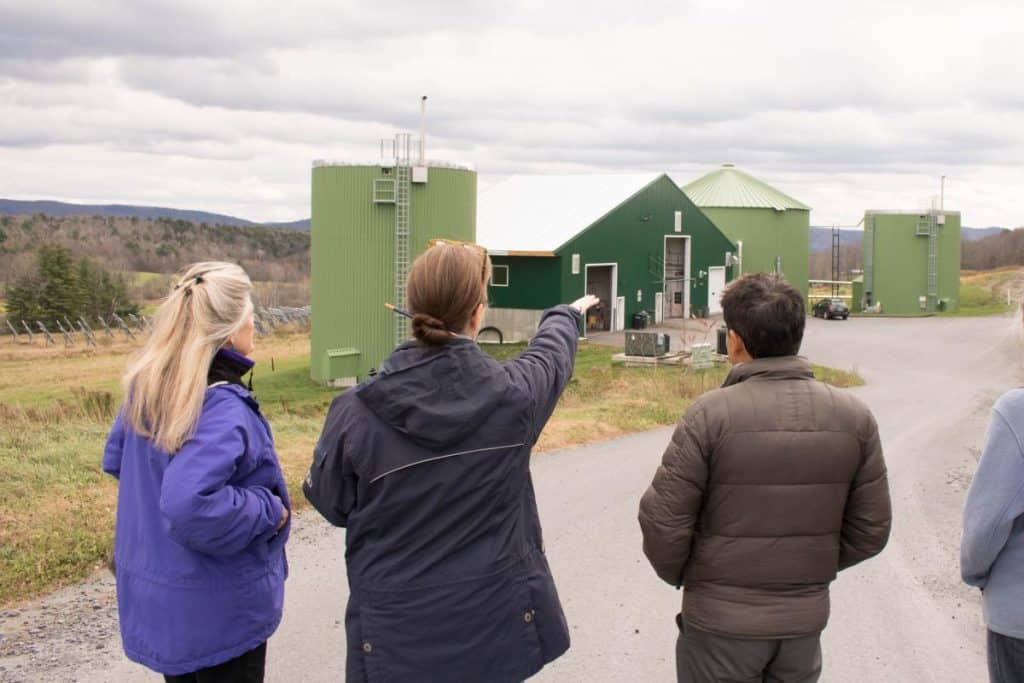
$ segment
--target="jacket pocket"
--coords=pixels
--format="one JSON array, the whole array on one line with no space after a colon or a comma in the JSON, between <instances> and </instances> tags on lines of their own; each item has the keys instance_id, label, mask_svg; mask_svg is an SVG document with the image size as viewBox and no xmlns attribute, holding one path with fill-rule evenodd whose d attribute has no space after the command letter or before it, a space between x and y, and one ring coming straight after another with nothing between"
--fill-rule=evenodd
<instances>
[{"instance_id":1,"label":"jacket pocket","mask_svg":"<svg viewBox=\"0 0 1024 683\"><path fill-rule=\"evenodd\" d=\"M377 591L360 595L361 655L368 681L416 681L422 683L457 681L522 681L540 669L543 664L542 648L536 622L539 612L533 605L530 589L525 578L497 575L484 580L387 594Z\"/></svg>"}]
</instances>

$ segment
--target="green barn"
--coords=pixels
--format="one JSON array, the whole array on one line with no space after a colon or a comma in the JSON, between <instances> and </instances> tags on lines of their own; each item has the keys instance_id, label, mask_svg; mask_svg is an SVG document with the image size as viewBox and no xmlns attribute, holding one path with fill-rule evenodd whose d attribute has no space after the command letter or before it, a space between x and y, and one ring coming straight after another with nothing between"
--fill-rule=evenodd
<instances>
[{"instance_id":1,"label":"green barn","mask_svg":"<svg viewBox=\"0 0 1024 683\"><path fill-rule=\"evenodd\" d=\"M478 241L490 251L494 267L489 294L491 306L485 324L499 328L506 339L520 340L533 335L543 310L559 303L568 303L588 293L598 296L602 304L590 312L585 326L592 331L616 331L631 326L633 314L646 310L651 322L719 313L721 292L732 277L732 259L736 248L667 175L524 175L511 177L480 193L478 204Z\"/></svg>"},{"instance_id":2,"label":"green barn","mask_svg":"<svg viewBox=\"0 0 1024 683\"><path fill-rule=\"evenodd\" d=\"M398 344L410 337L409 321L385 309L386 301L404 308L406 275L412 260L426 248L428 240L439 237L465 241L475 241L477 176L470 168L435 161L411 160L409 135L401 134L394 145L395 154L375 164L316 161L312 170L311 268L311 376L315 381L336 386L351 386L374 372Z\"/></svg>"},{"instance_id":3,"label":"green barn","mask_svg":"<svg viewBox=\"0 0 1024 683\"><path fill-rule=\"evenodd\" d=\"M959 212L933 210L913 212L883 211L866 211L864 219L863 252L863 294L854 301L855 306L894 315L920 315L944 310L950 311L959 309L961 245L961 218Z\"/></svg>"},{"instance_id":4,"label":"green barn","mask_svg":"<svg viewBox=\"0 0 1024 683\"><path fill-rule=\"evenodd\" d=\"M739 271L737 275L755 272L779 272L807 298L809 273L810 207L730 164L723 166L684 186L683 191L714 223L723 233L736 243L739 257Z\"/></svg>"}]
</instances>

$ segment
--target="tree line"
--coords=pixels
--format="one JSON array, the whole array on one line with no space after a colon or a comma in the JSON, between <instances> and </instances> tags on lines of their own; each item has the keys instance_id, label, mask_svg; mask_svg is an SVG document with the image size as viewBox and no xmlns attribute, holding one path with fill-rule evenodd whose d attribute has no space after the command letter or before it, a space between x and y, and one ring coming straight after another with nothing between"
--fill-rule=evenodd
<instances>
[{"instance_id":1,"label":"tree line","mask_svg":"<svg viewBox=\"0 0 1024 683\"><path fill-rule=\"evenodd\" d=\"M181 219L90 216L54 216L36 214L31 216L15 215L0 215L0 271L7 282L34 269L36 248L41 244L59 244L69 249L74 258L88 257L114 270L171 273L177 272L183 265L202 260L218 259L238 262L255 281L300 282L308 279L310 236L305 232L280 228L246 227L190 222Z\"/></svg>"},{"instance_id":2,"label":"tree line","mask_svg":"<svg viewBox=\"0 0 1024 683\"><path fill-rule=\"evenodd\" d=\"M1024 228L1018 228L1014 230L1004 230L975 241L963 241L961 248L961 264L963 269L972 270L985 270L1013 265L1024 265Z\"/></svg>"},{"instance_id":3,"label":"tree line","mask_svg":"<svg viewBox=\"0 0 1024 683\"><path fill-rule=\"evenodd\" d=\"M9 283L6 290L8 320L17 323L24 321L31 325L38 320L51 327L66 320L86 319L92 322L98 317L108 318L114 314L124 316L138 312L138 305L129 298L127 283L122 275L111 273L87 258L74 260L69 249L60 245L43 245L37 250L35 268Z\"/></svg>"}]
</instances>

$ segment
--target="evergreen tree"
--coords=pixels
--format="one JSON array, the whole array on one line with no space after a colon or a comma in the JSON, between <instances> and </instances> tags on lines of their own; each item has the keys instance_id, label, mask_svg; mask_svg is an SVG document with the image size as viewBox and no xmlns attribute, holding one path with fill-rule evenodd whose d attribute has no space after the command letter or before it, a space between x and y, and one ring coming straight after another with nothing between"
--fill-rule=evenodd
<instances>
[{"instance_id":1,"label":"evergreen tree","mask_svg":"<svg viewBox=\"0 0 1024 683\"><path fill-rule=\"evenodd\" d=\"M74 269L70 250L60 245L42 245L37 254L38 262L39 300L40 317L47 326L66 317L75 317L81 300L81 291L78 286L77 275Z\"/></svg>"},{"instance_id":2,"label":"evergreen tree","mask_svg":"<svg viewBox=\"0 0 1024 683\"><path fill-rule=\"evenodd\" d=\"M32 323L42 317L38 299L38 283L34 276L27 276L18 279L15 283L10 285L6 289L7 309L6 318L20 329L21 320L28 322L34 327Z\"/></svg>"},{"instance_id":3,"label":"evergreen tree","mask_svg":"<svg viewBox=\"0 0 1024 683\"><path fill-rule=\"evenodd\" d=\"M23 320L31 323L39 319L49 326L66 318L73 320L83 317L91 320L98 316L108 317L113 313L124 315L138 312L138 306L130 300L126 280L119 274L112 274L85 258L74 263L69 249L56 245L44 245L38 249L36 273L18 280L7 288L8 318L15 322Z\"/></svg>"}]
</instances>

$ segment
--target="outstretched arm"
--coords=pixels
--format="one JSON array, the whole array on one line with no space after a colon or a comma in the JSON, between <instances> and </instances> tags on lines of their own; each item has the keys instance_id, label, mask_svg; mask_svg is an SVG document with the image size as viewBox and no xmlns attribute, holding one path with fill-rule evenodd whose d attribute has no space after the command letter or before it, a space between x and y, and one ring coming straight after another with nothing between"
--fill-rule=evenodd
<instances>
[{"instance_id":1,"label":"outstretched arm","mask_svg":"<svg viewBox=\"0 0 1024 683\"><path fill-rule=\"evenodd\" d=\"M579 333L579 323L586 310L597 303L597 297L586 296L569 305L560 305L546 311L526 351L518 357L506 363L505 367L514 383L521 387L533 401L535 407L532 422L535 428L532 438L536 439L553 412L561 395L572 376Z\"/></svg>"}]
</instances>

